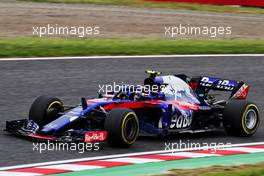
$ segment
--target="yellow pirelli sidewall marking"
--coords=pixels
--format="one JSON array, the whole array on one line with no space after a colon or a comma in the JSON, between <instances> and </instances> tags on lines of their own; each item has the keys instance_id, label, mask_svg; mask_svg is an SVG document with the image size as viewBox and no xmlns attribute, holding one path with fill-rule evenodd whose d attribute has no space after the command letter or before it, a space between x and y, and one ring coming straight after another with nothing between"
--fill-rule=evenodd
<instances>
[{"instance_id":1,"label":"yellow pirelli sidewall marking","mask_svg":"<svg viewBox=\"0 0 264 176\"><path fill-rule=\"evenodd\" d=\"M62 103L59 101L55 101L51 103L48 107L49 110L54 104L58 104L62 106Z\"/></svg>"},{"instance_id":2,"label":"yellow pirelli sidewall marking","mask_svg":"<svg viewBox=\"0 0 264 176\"><path fill-rule=\"evenodd\" d=\"M252 133L253 133L257 130L257 126L258 127L260 122L259 117L260 112L258 108L255 104L251 104L247 105L246 109L243 113L242 118L242 126L244 131L248 134L250 134L250 133L246 127L245 124L245 118L246 112L250 109L248 108L254 107L257 111L257 116L258 120L257 118L257 124Z\"/></svg>"},{"instance_id":3,"label":"yellow pirelli sidewall marking","mask_svg":"<svg viewBox=\"0 0 264 176\"><path fill-rule=\"evenodd\" d=\"M137 116L134 112L130 112L128 113L127 113L122 122L121 128L121 132L122 138L127 144L131 144L135 142L136 138L133 140L129 142L125 137L124 134L124 130L123 130L125 126L126 119L131 115L133 115L135 118L137 122L138 129L139 129L139 125ZM137 130L137 134L135 135L138 135L139 131L140 130Z\"/></svg>"}]
</instances>

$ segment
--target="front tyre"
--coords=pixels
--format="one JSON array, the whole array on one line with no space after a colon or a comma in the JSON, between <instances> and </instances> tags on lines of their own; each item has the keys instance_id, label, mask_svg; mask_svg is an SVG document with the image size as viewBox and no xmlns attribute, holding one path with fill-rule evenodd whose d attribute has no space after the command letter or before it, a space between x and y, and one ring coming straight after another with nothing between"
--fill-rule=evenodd
<instances>
[{"instance_id":1,"label":"front tyre","mask_svg":"<svg viewBox=\"0 0 264 176\"><path fill-rule=\"evenodd\" d=\"M58 117L58 113L63 111L63 104L61 100L55 97L45 96L40 96L35 100L31 106L29 113L29 119L34 121L36 123L41 127L56 119Z\"/></svg>"},{"instance_id":2,"label":"front tyre","mask_svg":"<svg viewBox=\"0 0 264 176\"><path fill-rule=\"evenodd\" d=\"M237 136L251 136L256 133L256 131L260 123L260 113L258 108L257 105L251 102L244 100L231 100L226 106L224 111L223 114L223 120L224 126L227 132L232 135Z\"/></svg>"},{"instance_id":3,"label":"front tyre","mask_svg":"<svg viewBox=\"0 0 264 176\"><path fill-rule=\"evenodd\" d=\"M115 108L110 111L105 120L105 124L104 126L106 131L108 131L108 135L107 140L110 145L121 147L128 147L132 145L136 140L138 136L139 132L139 122L137 116L133 110L124 108Z\"/></svg>"}]
</instances>

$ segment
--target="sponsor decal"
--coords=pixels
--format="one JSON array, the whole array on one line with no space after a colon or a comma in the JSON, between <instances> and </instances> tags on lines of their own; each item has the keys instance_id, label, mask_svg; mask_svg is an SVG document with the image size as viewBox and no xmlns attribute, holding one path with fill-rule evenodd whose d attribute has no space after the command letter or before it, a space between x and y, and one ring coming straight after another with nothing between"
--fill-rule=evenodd
<instances>
[{"instance_id":1,"label":"sponsor decal","mask_svg":"<svg viewBox=\"0 0 264 176\"><path fill-rule=\"evenodd\" d=\"M243 86L241 86L241 88L235 93L233 97L236 99L246 99L247 96L249 91L249 85L243 84Z\"/></svg>"},{"instance_id":2,"label":"sponsor decal","mask_svg":"<svg viewBox=\"0 0 264 176\"><path fill-rule=\"evenodd\" d=\"M236 85L236 82L231 80L223 80L219 79L219 80L215 78L205 77L204 76L201 80L201 81L200 85L205 87L209 87L214 86L214 88L225 90L231 91L233 90L235 85Z\"/></svg>"},{"instance_id":3,"label":"sponsor decal","mask_svg":"<svg viewBox=\"0 0 264 176\"><path fill-rule=\"evenodd\" d=\"M85 133L85 142L92 142L101 141L105 141L107 137L107 131L95 131L93 132L89 132Z\"/></svg>"},{"instance_id":4,"label":"sponsor decal","mask_svg":"<svg viewBox=\"0 0 264 176\"><path fill-rule=\"evenodd\" d=\"M171 123L170 128L174 129L173 128L179 129L184 128L185 128L190 126L192 122L192 116L186 116L176 114L172 116L171 119Z\"/></svg>"}]
</instances>

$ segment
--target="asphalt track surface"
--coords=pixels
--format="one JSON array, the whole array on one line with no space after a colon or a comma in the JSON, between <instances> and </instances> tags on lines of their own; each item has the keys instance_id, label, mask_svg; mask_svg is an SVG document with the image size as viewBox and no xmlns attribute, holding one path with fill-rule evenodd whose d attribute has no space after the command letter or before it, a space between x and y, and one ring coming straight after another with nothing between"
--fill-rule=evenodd
<instances>
[{"instance_id":1,"label":"asphalt track surface","mask_svg":"<svg viewBox=\"0 0 264 176\"><path fill-rule=\"evenodd\" d=\"M110 147L106 144L100 144L100 151L87 151L83 153L79 153L76 151L45 151L41 154L37 151L32 150L33 146L32 141L30 141L13 136L2 131L5 126L5 121L19 119L27 117L29 108L34 99L39 95L54 95L59 97L63 100L65 104L76 104L80 102L80 97L96 97L98 89L98 85L107 84L112 84L113 81L120 83L141 84L146 75L143 73L147 69L156 69L161 71L165 74L184 73L191 76L203 75L207 75L239 80L243 80L251 85L249 98L258 104L263 114L264 61L263 57L247 57L219 57L185 58L123 58L107 59L67 60L23 61L0 61L0 126L0 167L41 162L97 156L135 152L158 150L163 150L165 147L165 143L179 143L179 141L193 143L238 143L257 142L264 141L264 129L262 123L256 135L250 138L241 138L228 136L224 131L206 133L171 136L165 139L161 139L150 137L140 137L136 143L130 149L119 149Z\"/></svg>"}]
</instances>

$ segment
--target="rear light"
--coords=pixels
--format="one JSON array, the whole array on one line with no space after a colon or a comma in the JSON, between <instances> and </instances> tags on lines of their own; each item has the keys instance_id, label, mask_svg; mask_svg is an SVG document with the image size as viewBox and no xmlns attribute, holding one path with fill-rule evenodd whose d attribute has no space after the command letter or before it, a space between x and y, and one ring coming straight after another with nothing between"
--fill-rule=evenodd
<instances>
[{"instance_id":1,"label":"rear light","mask_svg":"<svg viewBox=\"0 0 264 176\"><path fill-rule=\"evenodd\" d=\"M92 131L94 132L89 132L85 133L85 142L94 142L101 141L105 141L107 137L107 131Z\"/></svg>"}]
</instances>

